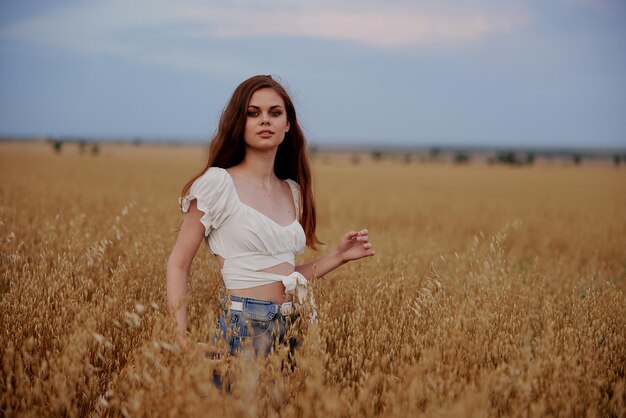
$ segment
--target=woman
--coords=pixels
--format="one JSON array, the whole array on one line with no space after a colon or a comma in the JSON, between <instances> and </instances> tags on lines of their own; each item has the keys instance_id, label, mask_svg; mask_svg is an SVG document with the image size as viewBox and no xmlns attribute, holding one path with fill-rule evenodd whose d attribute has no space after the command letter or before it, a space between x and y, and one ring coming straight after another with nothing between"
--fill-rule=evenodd
<instances>
[{"instance_id":1,"label":"woman","mask_svg":"<svg viewBox=\"0 0 626 418\"><path fill-rule=\"evenodd\" d=\"M168 261L166 278L167 300L175 320L181 343L186 346L187 317L185 300L189 268L203 238L219 264L228 295L223 304L224 312L219 322L224 337L228 338L229 350L234 355L241 347L244 339L251 339L257 353L268 354L274 342L283 340L294 312L294 302L304 302L307 281L320 277L348 261L374 255L366 229L346 233L335 250L312 262L295 266L295 255L301 253L306 245L314 249L319 242L315 234L316 218L305 139L297 120L293 103L283 87L269 76L253 76L237 87L221 116L218 129L210 145L208 163L203 172L188 182L182 190L181 207L185 215L178 237Z\"/></svg>"}]
</instances>

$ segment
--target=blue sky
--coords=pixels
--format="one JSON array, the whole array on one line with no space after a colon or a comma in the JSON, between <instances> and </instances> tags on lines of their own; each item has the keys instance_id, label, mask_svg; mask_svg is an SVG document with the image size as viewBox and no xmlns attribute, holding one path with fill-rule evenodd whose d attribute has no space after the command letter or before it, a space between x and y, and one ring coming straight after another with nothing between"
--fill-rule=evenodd
<instances>
[{"instance_id":1,"label":"blue sky","mask_svg":"<svg viewBox=\"0 0 626 418\"><path fill-rule=\"evenodd\" d=\"M237 84L253 74L271 74L279 78L291 93L310 142L320 144L461 145L611 147L626 147L626 3L622 0L435 1L313 0L183 1L141 0L67 1L1 1L0 8L0 134L110 138L209 139L222 109Z\"/></svg>"}]
</instances>

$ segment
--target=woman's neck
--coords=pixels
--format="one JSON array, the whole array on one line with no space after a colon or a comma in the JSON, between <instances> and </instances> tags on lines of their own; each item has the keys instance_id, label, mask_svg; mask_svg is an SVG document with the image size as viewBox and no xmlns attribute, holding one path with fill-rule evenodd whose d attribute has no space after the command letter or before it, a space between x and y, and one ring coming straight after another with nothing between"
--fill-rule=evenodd
<instances>
[{"instance_id":1,"label":"woman's neck","mask_svg":"<svg viewBox=\"0 0 626 418\"><path fill-rule=\"evenodd\" d=\"M257 180L262 186L270 188L274 179L276 178L274 171L274 164L276 152L260 152L248 149L244 159L238 168L248 176Z\"/></svg>"}]
</instances>

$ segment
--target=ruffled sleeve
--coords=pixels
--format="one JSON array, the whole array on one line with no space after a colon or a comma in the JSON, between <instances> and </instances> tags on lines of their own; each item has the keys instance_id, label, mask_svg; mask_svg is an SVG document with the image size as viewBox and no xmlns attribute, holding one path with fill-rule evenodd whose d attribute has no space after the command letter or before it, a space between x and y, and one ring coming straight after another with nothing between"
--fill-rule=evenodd
<instances>
[{"instance_id":1,"label":"ruffled sleeve","mask_svg":"<svg viewBox=\"0 0 626 418\"><path fill-rule=\"evenodd\" d=\"M196 202L197 208L205 214L200 219L205 228L205 236L208 236L213 229L217 229L226 222L232 213L232 194L229 187L228 174L225 170L215 167L210 167L207 171L193 182L186 197L180 199L181 209L183 213L187 213L191 203L195 198Z\"/></svg>"},{"instance_id":2,"label":"ruffled sleeve","mask_svg":"<svg viewBox=\"0 0 626 418\"><path fill-rule=\"evenodd\" d=\"M300 188L298 184L294 180L288 179L286 180L290 187L292 194L294 202L294 204L297 216L297 219L300 220L302 215L301 200Z\"/></svg>"}]
</instances>

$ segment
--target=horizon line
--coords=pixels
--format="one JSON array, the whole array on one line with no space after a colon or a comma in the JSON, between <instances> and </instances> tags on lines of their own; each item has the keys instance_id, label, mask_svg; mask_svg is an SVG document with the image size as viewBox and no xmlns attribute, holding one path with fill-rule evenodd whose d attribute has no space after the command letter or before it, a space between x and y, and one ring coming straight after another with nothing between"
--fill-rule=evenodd
<instances>
[{"instance_id":1,"label":"horizon line","mask_svg":"<svg viewBox=\"0 0 626 418\"><path fill-rule=\"evenodd\" d=\"M367 141L331 142L327 140L320 142L313 140L307 140L309 148L315 148L321 151L333 150L331 151L380 150L403 152L411 150L437 150L450 152L455 151L506 151L529 152L535 151L550 152L560 151L564 152L585 151L626 152L626 146L609 145L605 144L587 145L531 144L527 145L521 144L506 144L480 143L476 142L461 144L452 141L430 142L422 141L409 143L390 140L385 143L378 144ZM87 142L92 143L98 142L111 144L150 145L167 145L190 146L208 145L210 139L190 138L175 138L117 137L106 137L71 135L6 135L0 134L0 142L20 141L31 142L41 142L58 140L71 143Z\"/></svg>"}]
</instances>

